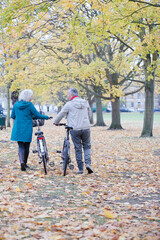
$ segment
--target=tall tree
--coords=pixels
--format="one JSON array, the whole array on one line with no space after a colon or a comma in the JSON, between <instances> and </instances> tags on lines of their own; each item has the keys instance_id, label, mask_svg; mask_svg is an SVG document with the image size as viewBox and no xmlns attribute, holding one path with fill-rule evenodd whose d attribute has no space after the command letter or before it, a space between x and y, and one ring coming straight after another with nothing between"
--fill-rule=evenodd
<instances>
[{"instance_id":1,"label":"tall tree","mask_svg":"<svg viewBox=\"0 0 160 240\"><path fill-rule=\"evenodd\" d=\"M116 5L113 8L113 13L114 11L112 22L112 29L114 34L120 41L124 43L129 47L132 52L132 58L135 57L141 61L141 65L143 68L143 74L145 82L145 110L143 128L141 136L152 136L153 122L154 93L155 75L157 69L158 59L158 53L160 49L160 45L158 44L159 34L160 34L159 27L160 18L159 9L160 5L156 3L158 2L135 1L130 0L126 5L124 1L119 1L118 9ZM129 42L126 42L126 37L130 35ZM116 24L118 21L120 28ZM127 29L128 33L125 33Z\"/></svg>"},{"instance_id":2,"label":"tall tree","mask_svg":"<svg viewBox=\"0 0 160 240\"><path fill-rule=\"evenodd\" d=\"M156 69L157 62L152 61L154 52L159 51L158 39L159 23L158 4L151 4L141 1L129 1L121 0L109 2L107 1L82 1L78 0L72 1L45 1L39 2L38 0L33 4L29 5L29 3L23 1L22 6L18 0L16 6L16 11L12 1L8 2L9 6L13 8L12 15L10 9L7 10L9 14L5 15L4 22L8 21L11 25L13 18L18 19L18 26L22 28L23 25L27 26L27 31L20 31L23 36L32 37L34 34L34 46L38 47L36 43L39 35L43 36L43 46L47 50L51 50L56 63L56 68L57 82L66 82L71 76L73 82L80 84L85 88L85 82L86 78L90 80L87 87L96 97L117 99L114 104L118 106L119 96L130 94L125 92L122 94L122 90L126 90L131 84L131 82L137 82L137 85L143 84L143 81L138 81L140 77L146 76L146 72L141 70L144 69L146 56L150 54L152 64L147 65L147 70L148 80L154 71L150 68ZM101 51L107 44L108 48L105 54L109 52L109 45L111 45L111 51L115 42L114 59L110 61ZM83 59L88 53L92 53L98 56L86 67ZM103 88L101 95L94 92L93 86ZM62 34L59 35L59 40L55 35L55 28L60 29ZM56 75L48 68L50 74L49 78ZM101 60L103 68L99 66L97 58ZM54 39L58 39L55 52L55 43L53 46ZM46 20L46 16L42 17L43 13L48 14L49 18ZM21 15L17 15L17 8L21 11ZM57 22L57 17L61 16L61 21ZM145 28L145 34L141 33L143 28ZM42 75L37 78L43 79L43 73ZM107 74L104 76L104 68ZM33 14L31 10L36 9ZM117 80L115 85L115 75ZM51 21L54 31L51 27ZM93 67L94 63L98 65ZM116 47L117 44L119 51ZM119 121L118 125L121 126ZM22 16L25 16L24 20ZM44 44L45 40L47 44Z\"/></svg>"}]
</instances>

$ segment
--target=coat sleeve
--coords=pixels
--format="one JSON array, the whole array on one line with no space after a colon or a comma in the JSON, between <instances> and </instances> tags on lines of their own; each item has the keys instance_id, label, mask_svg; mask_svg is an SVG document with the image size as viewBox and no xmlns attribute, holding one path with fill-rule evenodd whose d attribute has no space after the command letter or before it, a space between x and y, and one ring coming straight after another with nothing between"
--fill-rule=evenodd
<instances>
[{"instance_id":1,"label":"coat sleeve","mask_svg":"<svg viewBox=\"0 0 160 240\"><path fill-rule=\"evenodd\" d=\"M35 118L40 119L44 119L48 120L49 118L49 116L40 114L36 109L32 103L31 104L31 112L34 116Z\"/></svg>"},{"instance_id":2,"label":"coat sleeve","mask_svg":"<svg viewBox=\"0 0 160 240\"><path fill-rule=\"evenodd\" d=\"M14 119L15 119L15 108L14 105L11 113L11 118Z\"/></svg>"},{"instance_id":3,"label":"coat sleeve","mask_svg":"<svg viewBox=\"0 0 160 240\"><path fill-rule=\"evenodd\" d=\"M54 121L54 124L58 124L61 120L63 117L67 116L67 115L69 111L69 105L70 104L66 103L60 112L59 112Z\"/></svg>"}]
</instances>

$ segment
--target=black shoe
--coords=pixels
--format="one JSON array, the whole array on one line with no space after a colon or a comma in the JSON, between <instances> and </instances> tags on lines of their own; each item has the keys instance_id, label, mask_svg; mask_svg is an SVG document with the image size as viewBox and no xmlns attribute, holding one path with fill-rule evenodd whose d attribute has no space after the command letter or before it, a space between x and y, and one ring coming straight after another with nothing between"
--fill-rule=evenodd
<instances>
[{"instance_id":1,"label":"black shoe","mask_svg":"<svg viewBox=\"0 0 160 240\"><path fill-rule=\"evenodd\" d=\"M92 166L87 165L86 168L88 170L88 174L94 173L93 172L93 171L91 167Z\"/></svg>"},{"instance_id":2,"label":"black shoe","mask_svg":"<svg viewBox=\"0 0 160 240\"><path fill-rule=\"evenodd\" d=\"M25 168L29 168L30 170L30 167L26 164L25 163Z\"/></svg>"},{"instance_id":3,"label":"black shoe","mask_svg":"<svg viewBox=\"0 0 160 240\"><path fill-rule=\"evenodd\" d=\"M26 171L25 164L26 163L21 163L21 169L22 171Z\"/></svg>"}]
</instances>

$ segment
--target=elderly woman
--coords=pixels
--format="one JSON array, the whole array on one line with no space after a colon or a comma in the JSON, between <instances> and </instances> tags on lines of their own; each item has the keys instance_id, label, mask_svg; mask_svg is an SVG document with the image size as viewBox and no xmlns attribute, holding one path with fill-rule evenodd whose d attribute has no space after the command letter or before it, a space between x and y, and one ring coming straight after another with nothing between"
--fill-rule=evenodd
<instances>
[{"instance_id":1,"label":"elderly woman","mask_svg":"<svg viewBox=\"0 0 160 240\"><path fill-rule=\"evenodd\" d=\"M29 151L31 140L32 142L32 134L33 130L32 121L33 116L38 119L44 119L48 120L50 116L42 115L39 113L31 102L33 94L33 91L29 89L25 89L20 93L19 97L19 101L17 101L14 105L12 110L11 117L14 121L11 137L11 140L19 142L18 143L18 151L21 168L22 171L25 171L28 166L27 164L27 160L29 155Z\"/></svg>"}]
</instances>

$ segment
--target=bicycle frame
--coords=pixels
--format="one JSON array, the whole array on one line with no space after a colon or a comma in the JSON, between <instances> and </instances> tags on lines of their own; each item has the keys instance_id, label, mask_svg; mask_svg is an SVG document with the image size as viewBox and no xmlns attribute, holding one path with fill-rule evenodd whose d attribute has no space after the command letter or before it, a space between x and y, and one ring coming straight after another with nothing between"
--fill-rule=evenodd
<instances>
[{"instance_id":1,"label":"bicycle frame","mask_svg":"<svg viewBox=\"0 0 160 240\"><path fill-rule=\"evenodd\" d=\"M37 134L37 143L38 155L41 159L42 157L43 156L47 153L48 153L48 152L46 144L45 138L43 134L44 133L40 131L40 132L35 133L36 136Z\"/></svg>"},{"instance_id":2,"label":"bicycle frame","mask_svg":"<svg viewBox=\"0 0 160 240\"><path fill-rule=\"evenodd\" d=\"M39 131L35 132L35 134L37 137L37 150L33 151L33 153L38 152L38 156L41 160L42 161L38 163L42 163L43 161L44 169L45 174L47 174L47 170L46 168L48 157L48 152L46 143L45 138L42 131L40 129L39 123L37 118L36 122L37 121L38 130Z\"/></svg>"},{"instance_id":3,"label":"bicycle frame","mask_svg":"<svg viewBox=\"0 0 160 240\"><path fill-rule=\"evenodd\" d=\"M64 148L67 147L68 149L68 156L70 160L70 148L69 135L70 129L67 129L66 133L66 137L64 138L63 149L62 154L64 152Z\"/></svg>"},{"instance_id":4,"label":"bicycle frame","mask_svg":"<svg viewBox=\"0 0 160 240\"><path fill-rule=\"evenodd\" d=\"M72 163L71 165L70 149L69 134L71 129L72 129L74 128L70 127L63 123L57 125L61 126L65 126L66 131L66 135L64 139L62 152L61 151L57 151L57 152L62 153L61 158L62 158L63 162L63 176L67 175L66 174L67 165L68 165L70 169L74 169L74 165Z\"/></svg>"}]
</instances>

